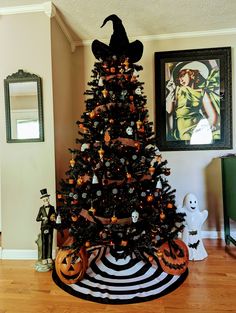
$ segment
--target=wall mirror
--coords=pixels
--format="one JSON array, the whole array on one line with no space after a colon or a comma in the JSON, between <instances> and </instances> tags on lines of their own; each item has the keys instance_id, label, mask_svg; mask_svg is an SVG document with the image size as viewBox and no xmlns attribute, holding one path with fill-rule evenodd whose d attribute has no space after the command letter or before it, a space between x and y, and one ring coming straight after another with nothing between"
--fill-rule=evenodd
<instances>
[{"instance_id":1,"label":"wall mirror","mask_svg":"<svg viewBox=\"0 0 236 313\"><path fill-rule=\"evenodd\" d=\"M41 78L34 74L27 73L21 69L14 73L6 77L4 81L5 93L6 117L6 128L7 142L11 143L30 142L35 142L44 141L43 113L42 92Z\"/></svg>"}]
</instances>

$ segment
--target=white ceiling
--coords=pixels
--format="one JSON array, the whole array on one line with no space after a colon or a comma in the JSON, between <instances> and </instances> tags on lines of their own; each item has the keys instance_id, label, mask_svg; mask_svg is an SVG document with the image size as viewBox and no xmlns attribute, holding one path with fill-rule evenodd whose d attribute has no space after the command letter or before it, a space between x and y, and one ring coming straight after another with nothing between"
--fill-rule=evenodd
<instances>
[{"instance_id":1,"label":"white ceiling","mask_svg":"<svg viewBox=\"0 0 236 313\"><path fill-rule=\"evenodd\" d=\"M107 23L105 27L100 28L104 19L111 14L116 14L121 18L125 27L128 36L133 37L170 34L203 31L226 30L236 29L236 0L53 0L54 5L58 8L64 18L65 22L69 25L76 35L77 39L84 41L87 40L110 38L112 31L112 22ZM36 4L47 2L47 0L0 0L0 8L14 6Z\"/></svg>"}]
</instances>

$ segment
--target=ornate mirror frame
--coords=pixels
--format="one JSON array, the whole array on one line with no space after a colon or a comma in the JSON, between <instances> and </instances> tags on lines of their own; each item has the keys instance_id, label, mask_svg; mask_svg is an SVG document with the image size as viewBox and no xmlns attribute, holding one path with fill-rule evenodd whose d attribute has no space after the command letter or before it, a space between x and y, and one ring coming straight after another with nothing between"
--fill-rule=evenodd
<instances>
[{"instance_id":1,"label":"ornate mirror frame","mask_svg":"<svg viewBox=\"0 0 236 313\"><path fill-rule=\"evenodd\" d=\"M6 135L8 143L39 142L44 141L43 109L42 92L42 87L41 78L37 75L26 72L19 68L18 72L12 74L8 76L4 79L5 95L6 123ZM21 127L24 126L29 126L30 122L32 126L32 131L25 130L25 135L18 136L19 131L15 130L20 125L13 125L13 123L21 123ZM16 98L16 94L18 97L18 104ZM18 115L18 119L14 116ZM29 123L28 125L25 123Z\"/></svg>"}]
</instances>

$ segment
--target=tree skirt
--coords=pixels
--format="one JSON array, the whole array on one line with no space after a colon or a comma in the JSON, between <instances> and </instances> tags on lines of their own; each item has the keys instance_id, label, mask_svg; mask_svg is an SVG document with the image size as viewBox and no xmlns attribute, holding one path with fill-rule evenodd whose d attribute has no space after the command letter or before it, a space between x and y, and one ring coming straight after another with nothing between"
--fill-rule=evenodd
<instances>
[{"instance_id":1,"label":"tree skirt","mask_svg":"<svg viewBox=\"0 0 236 313\"><path fill-rule=\"evenodd\" d=\"M160 266L157 258L154 258L152 263L146 263L138 259L134 256L121 257L122 251L118 251L112 248L106 247L101 247L90 251L89 266L84 279L74 284L67 285L61 281L54 268L52 276L55 283L61 288L70 294L89 301L110 304L127 304L147 301L158 298L174 290L182 284L188 274L188 269L181 275L171 275L164 272Z\"/></svg>"}]
</instances>

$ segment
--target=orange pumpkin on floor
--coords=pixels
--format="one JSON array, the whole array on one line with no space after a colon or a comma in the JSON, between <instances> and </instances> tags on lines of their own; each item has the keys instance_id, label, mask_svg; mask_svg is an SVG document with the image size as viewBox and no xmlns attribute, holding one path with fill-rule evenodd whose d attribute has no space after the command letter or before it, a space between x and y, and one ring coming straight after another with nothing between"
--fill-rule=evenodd
<instances>
[{"instance_id":1,"label":"orange pumpkin on floor","mask_svg":"<svg viewBox=\"0 0 236 313\"><path fill-rule=\"evenodd\" d=\"M73 254L73 250L69 249L70 250L61 249L58 253L55 262L55 266L56 272L61 281L66 284L71 284L75 283L80 280L82 280L84 276L88 266L88 259L85 247L82 247L79 252L75 255Z\"/></svg>"},{"instance_id":2,"label":"orange pumpkin on floor","mask_svg":"<svg viewBox=\"0 0 236 313\"><path fill-rule=\"evenodd\" d=\"M167 273L173 275L180 275L186 271L188 264L189 256L187 247L183 241L179 239L175 239L173 240L165 243L161 245L156 254L157 254L161 268Z\"/></svg>"}]
</instances>

